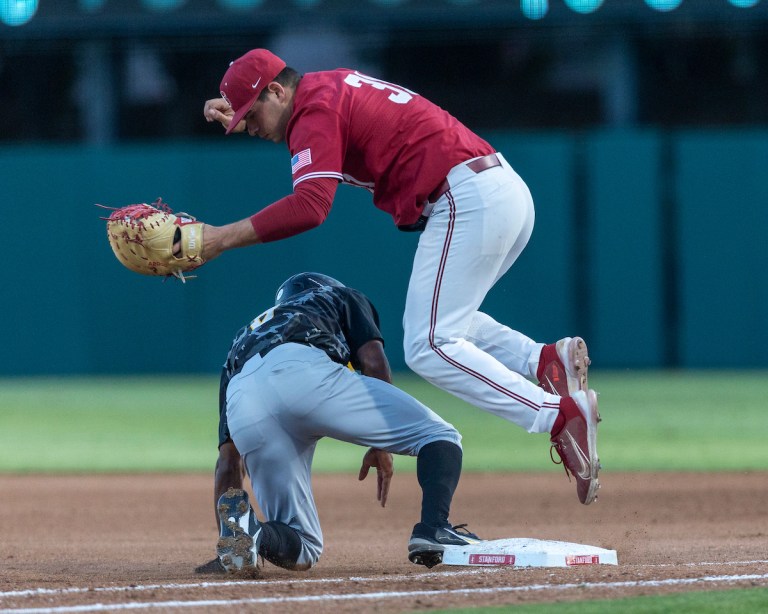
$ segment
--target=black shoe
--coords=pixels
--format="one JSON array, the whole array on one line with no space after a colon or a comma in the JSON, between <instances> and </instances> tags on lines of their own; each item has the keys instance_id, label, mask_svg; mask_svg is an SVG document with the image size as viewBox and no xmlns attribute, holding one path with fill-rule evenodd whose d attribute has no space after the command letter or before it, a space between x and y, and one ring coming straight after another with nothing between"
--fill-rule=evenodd
<instances>
[{"instance_id":1,"label":"black shoe","mask_svg":"<svg viewBox=\"0 0 768 614\"><path fill-rule=\"evenodd\" d=\"M408 545L410 562L431 568L442 562L443 553L446 545L455 545L459 546L476 544L484 541L476 535L466 530L466 524L453 526L433 527L419 522L414 528Z\"/></svg>"},{"instance_id":2,"label":"black shoe","mask_svg":"<svg viewBox=\"0 0 768 614\"><path fill-rule=\"evenodd\" d=\"M230 488L219 499L217 508L220 521L220 535L217 545L217 554L222 567L227 571L232 572L250 567L255 568L261 539L262 528L255 516L249 502L247 493L241 489Z\"/></svg>"},{"instance_id":3,"label":"black shoe","mask_svg":"<svg viewBox=\"0 0 768 614\"><path fill-rule=\"evenodd\" d=\"M222 574L226 573L226 571L218 558L214 558L209 561L194 568L194 573L199 574Z\"/></svg>"}]
</instances>

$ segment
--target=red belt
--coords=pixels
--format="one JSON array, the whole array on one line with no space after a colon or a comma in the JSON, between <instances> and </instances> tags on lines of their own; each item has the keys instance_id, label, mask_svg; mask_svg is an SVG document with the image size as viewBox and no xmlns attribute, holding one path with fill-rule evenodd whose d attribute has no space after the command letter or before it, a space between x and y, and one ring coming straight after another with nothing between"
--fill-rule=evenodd
<instances>
[{"instance_id":1,"label":"red belt","mask_svg":"<svg viewBox=\"0 0 768 614\"><path fill-rule=\"evenodd\" d=\"M478 174L493 167L501 166L501 162L495 152L494 153L478 158L466 163L466 166L475 173ZM446 178L428 198L428 203L434 203L451 188Z\"/></svg>"}]
</instances>

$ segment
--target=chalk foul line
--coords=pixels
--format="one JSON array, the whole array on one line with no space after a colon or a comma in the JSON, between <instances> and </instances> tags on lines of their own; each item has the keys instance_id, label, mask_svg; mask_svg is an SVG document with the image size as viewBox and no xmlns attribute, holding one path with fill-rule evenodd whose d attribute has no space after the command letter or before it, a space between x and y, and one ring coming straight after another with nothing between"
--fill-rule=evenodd
<instances>
[{"instance_id":1,"label":"chalk foul line","mask_svg":"<svg viewBox=\"0 0 768 614\"><path fill-rule=\"evenodd\" d=\"M240 604L300 603L304 602L366 600L375 599L499 593L552 590L562 591L578 587L615 589L631 587L647 587L768 580L768 574L752 574L748 575L722 575L693 578L568 584L544 584L466 589L453 589L437 590L310 595L216 600L178 601L76 605L39 608L22 608L0 609L0 613L30 614L125 610L132 609L203 607ZM418 574L383 576L354 576L343 578L313 578L282 580L240 580L97 587L76 587L52 589L40 588L0 592L0 601L4 598L98 593L102 594L157 590L182 590L248 586L271 587L286 585L327 585L354 582L386 583L419 580L431 577L457 577L484 574L509 573L507 568L484 567L469 570L426 572ZM729 566L767 564L768 560L737 561L639 565L645 568L655 568L675 566L702 567L707 566Z\"/></svg>"},{"instance_id":2,"label":"chalk foul line","mask_svg":"<svg viewBox=\"0 0 768 614\"><path fill-rule=\"evenodd\" d=\"M1 614L31 614L129 610L160 608L178 608L268 604L305 603L327 601L375 600L421 597L434 597L456 595L472 595L502 593L548 591L563 591L573 589L608 589L631 588L700 584L768 581L768 574L706 576L694 578L609 582L554 584L539 584L519 586L411 591L314 595L310 596L280 597L186 601L168 601L136 603L97 604L38 608L29 608L0 610Z\"/></svg>"}]
</instances>

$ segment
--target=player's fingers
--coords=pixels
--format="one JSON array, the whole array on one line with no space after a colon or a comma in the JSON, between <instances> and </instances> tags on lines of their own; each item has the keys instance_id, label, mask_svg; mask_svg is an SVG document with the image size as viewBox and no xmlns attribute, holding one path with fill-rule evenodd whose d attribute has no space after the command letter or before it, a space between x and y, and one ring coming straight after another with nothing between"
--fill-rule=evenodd
<instances>
[{"instance_id":1,"label":"player's fingers","mask_svg":"<svg viewBox=\"0 0 768 614\"><path fill-rule=\"evenodd\" d=\"M205 116L206 120L210 123L217 122L221 124L225 129L229 127L230 121L230 117L227 115L215 109L211 109L210 111L206 112ZM242 121L244 128L245 123Z\"/></svg>"},{"instance_id":2,"label":"player's fingers","mask_svg":"<svg viewBox=\"0 0 768 614\"><path fill-rule=\"evenodd\" d=\"M394 464L393 457L391 453L380 450L377 459L376 465L380 474L389 480L392 476L394 472Z\"/></svg>"},{"instance_id":3,"label":"player's fingers","mask_svg":"<svg viewBox=\"0 0 768 614\"><path fill-rule=\"evenodd\" d=\"M358 478L361 482L363 480L367 477L371 465L367 462L365 457L364 459L360 469Z\"/></svg>"},{"instance_id":4,"label":"player's fingers","mask_svg":"<svg viewBox=\"0 0 768 614\"><path fill-rule=\"evenodd\" d=\"M388 496L391 480L391 474L387 475L378 472L379 481L378 494L378 499L380 502L382 507L385 507Z\"/></svg>"},{"instance_id":5,"label":"player's fingers","mask_svg":"<svg viewBox=\"0 0 768 614\"><path fill-rule=\"evenodd\" d=\"M234 133L241 133L246 131L246 122L243 120L241 120L232 131ZM226 123L223 121L221 122L225 129L228 129L230 124L230 118L227 117Z\"/></svg>"},{"instance_id":6,"label":"player's fingers","mask_svg":"<svg viewBox=\"0 0 768 614\"><path fill-rule=\"evenodd\" d=\"M216 98L207 100L204 105L204 117L209 121L221 121L221 117L226 117L226 112L231 110L231 108L225 100L221 98Z\"/></svg>"},{"instance_id":7,"label":"player's fingers","mask_svg":"<svg viewBox=\"0 0 768 614\"><path fill-rule=\"evenodd\" d=\"M392 477L394 473L394 463L392 454L380 449L377 453L377 470L378 492L378 498L383 508L385 506L389 490Z\"/></svg>"},{"instance_id":8,"label":"player's fingers","mask_svg":"<svg viewBox=\"0 0 768 614\"><path fill-rule=\"evenodd\" d=\"M211 106L206 104L204 111L204 117L208 122L219 121L218 116L221 113Z\"/></svg>"}]
</instances>

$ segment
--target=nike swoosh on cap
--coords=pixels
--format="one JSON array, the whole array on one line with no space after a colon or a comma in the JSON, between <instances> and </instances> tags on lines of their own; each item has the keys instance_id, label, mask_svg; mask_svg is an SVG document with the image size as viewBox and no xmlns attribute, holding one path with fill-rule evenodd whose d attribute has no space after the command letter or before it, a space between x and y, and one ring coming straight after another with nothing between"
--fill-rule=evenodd
<instances>
[{"instance_id":1,"label":"nike swoosh on cap","mask_svg":"<svg viewBox=\"0 0 768 614\"><path fill-rule=\"evenodd\" d=\"M262 77L260 77L257 81L256 83L251 85L252 89L254 89L258 86L260 82Z\"/></svg>"}]
</instances>

